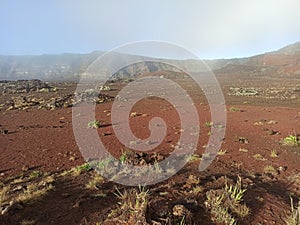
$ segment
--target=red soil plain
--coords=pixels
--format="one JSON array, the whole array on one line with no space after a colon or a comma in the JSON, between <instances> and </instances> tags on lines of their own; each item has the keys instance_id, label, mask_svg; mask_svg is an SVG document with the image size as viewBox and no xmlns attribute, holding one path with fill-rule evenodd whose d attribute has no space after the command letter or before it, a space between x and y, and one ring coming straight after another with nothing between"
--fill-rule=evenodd
<instances>
[{"instance_id":1,"label":"red soil plain","mask_svg":"<svg viewBox=\"0 0 300 225\"><path fill-rule=\"evenodd\" d=\"M0 153L1 209L0 224L64 224L68 225L89 224L230 224L232 220L240 224L286 224L286 220L291 214L291 198L295 206L300 196L300 145L290 146L284 145L284 139L291 135L299 137L300 129L300 92L295 89L300 80L289 78L242 77L234 74L227 75L217 76L226 101L227 115L226 133L219 153L208 168L199 172L199 162L205 158L204 150L210 135L211 125L210 107L200 89L185 79L175 79L190 95L199 114L200 124L199 142L192 157L182 169L165 181L144 187L132 187L118 184L101 177L92 169L88 167L79 150L74 136L72 124L72 107L63 107L52 110L40 109L36 106L31 106L23 110L13 109L8 111L4 106L0 112ZM138 160L149 162L151 157L158 161L168 156L173 150L179 139L181 133L180 120L176 108L166 101L159 98L148 98L140 101L133 107L132 114L128 115L132 131L139 139L146 139L150 134L148 126L151 117L162 117L167 125L167 134L162 143L152 151L141 156ZM113 100L96 105L95 118L84 118L88 131L88 122L97 118L102 124L97 130L99 137L105 146L116 159L122 159L127 163L139 154L124 148L115 135L110 115ZM6 94L0 96L0 103L4 105L11 97L34 95L47 99L68 94L73 94L76 88L76 83L52 83L58 91L41 93L33 92L18 94ZM230 94L233 88L253 88L259 91L259 95L249 96L241 96ZM108 84L112 89L101 93L115 97L126 82ZM236 187L241 191L245 190L240 200L235 200L227 189L231 186ZM163 71L149 75L169 74Z\"/></svg>"}]
</instances>

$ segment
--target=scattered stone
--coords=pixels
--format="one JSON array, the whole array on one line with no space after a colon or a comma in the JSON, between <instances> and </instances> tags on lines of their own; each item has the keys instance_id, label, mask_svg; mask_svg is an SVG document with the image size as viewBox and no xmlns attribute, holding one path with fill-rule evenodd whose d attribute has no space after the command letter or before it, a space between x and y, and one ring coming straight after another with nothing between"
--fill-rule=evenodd
<instances>
[{"instance_id":1,"label":"scattered stone","mask_svg":"<svg viewBox=\"0 0 300 225\"><path fill-rule=\"evenodd\" d=\"M249 142L249 140L247 138L243 137L238 137L238 142L241 143L248 144Z\"/></svg>"},{"instance_id":2,"label":"scattered stone","mask_svg":"<svg viewBox=\"0 0 300 225\"><path fill-rule=\"evenodd\" d=\"M111 89L109 86L105 85L102 86L101 85L99 89L102 91L110 91Z\"/></svg>"},{"instance_id":3,"label":"scattered stone","mask_svg":"<svg viewBox=\"0 0 300 225\"><path fill-rule=\"evenodd\" d=\"M101 134L104 136L108 136L113 134L110 132L105 132Z\"/></svg>"},{"instance_id":4,"label":"scattered stone","mask_svg":"<svg viewBox=\"0 0 300 225\"><path fill-rule=\"evenodd\" d=\"M32 79L34 80L27 80L7 81L0 81L0 86L2 90L2 94L11 94L20 93L39 92L53 92L57 91L57 88L51 86L47 83L37 79Z\"/></svg>"},{"instance_id":5,"label":"scattered stone","mask_svg":"<svg viewBox=\"0 0 300 225\"><path fill-rule=\"evenodd\" d=\"M181 217L185 216L188 212L188 210L184 205L178 204L174 206L173 209L173 215L176 216Z\"/></svg>"},{"instance_id":6,"label":"scattered stone","mask_svg":"<svg viewBox=\"0 0 300 225\"><path fill-rule=\"evenodd\" d=\"M118 95L114 98L118 101L122 101L125 102L129 101L127 99Z\"/></svg>"},{"instance_id":7,"label":"scattered stone","mask_svg":"<svg viewBox=\"0 0 300 225\"><path fill-rule=\"evenodd\" d=\"M283 172L287 170L287 166L279 166L278 169L279 172Z\"/></svg>"},{"instance_id":8,"label":"scattered stone","mask_svg":"<svg viewBox=\"0 0 300 225\"><path fill-rule=\"evenodd\" d=\"M277 121L271 120L266 123L269 125L273 125L279 123Z\"/></svg>"},{"instance_id":9,"label":"scattered stone","mask_svg":"<svg viewBox=\"0 0 300 225\"><path fill-rule=\"evenodd\" d=\"M294 87L294 92L300 92L300 84L297 84L295 88Z\"/></svg>"},{"instance_id":10,"label":"scattered stone","mask_svg":"<svg viewBox=\"0 0 300 225\"><path fill-rule=\"evenodd\" d=\"M6 129L2 129L0 132L5 135L8 134L8 130Z\"/></svg>"},{"instance_id":11,"label":"scattered stone","mask_svg":"<svg viewBox=\"0 0 300 225\"><path fill-rule=\"evenodd\" d=\"M62 193L62 197L67 198L71 196L71 194L67 193Z\"/></svg>"},{"instance_id":12,"label":"scattered stone","mask_svg":"<svg viewBox=\"0 0 300 225\"><path fill-rule=\"evenodd\" d=\"M13 189L12 192L15 192L23 190L23 186L19 185Z\"/></svg>"},{"instance_id":13,"label":"scattered stone","mask_svg":"<svg viewBox=\"0 0 300 225\"><path fill-rule=\"evenodd\" d=\"M75 93L74 101L75 103L73 104L77 104L82 102L89 103L95 103L99 104L100 103L112 101L114 98L114 97L104 94L99 93L99 91L92 89L88 89L83 92L79 93Z\"/></svg>"},{"instance_id":14,"label":"scattered stone","mask_svg":"<svg viewBox=\"0 0 300 225\"><path fill-rule=\"evenodd\" d=\"M259 91L256 89L252 87L248 88L238 87L236 88L232 87L229 89L230 93L229 91L228 95L235 96L255 96L259 95Z\"/></svg>"},{"instance_id":15,"label":"scattered stone","mask_svg":"<svg viewBox=\"0 0 300 225\"><path fill-rule=\"evenodd\" d=\"M268 133L270 135L276 135L280 134L280 132L275 130L269 130Z\"/></svg>"},{"instance_id":16,"label":"scattered stone","mask_svg":"<svg viewBox=\"0 0 300 225\"><path fill-rule=\"evenodd\" d=\"M53 110L58 108L67 107L72 107L74 103L74 99L71 97L74 95L66 95L66 96L54 98L52 98L49 100L45 102L40 102L40 106L37 108L42 109Z\"/></svg>"},{"instance_id":17,"label":"scattered stone","mask_svg":"<svg viewBox=\"0 0 300 225\"><path fill-rule=\"evenodd\" d=\"M20 203L12 201L10 201L9 204L4 204L4 205L0 207L1 215L4 215L12 211L16 210L20 210L24 208Z\"/></svg>"},{"instance_id":18,"label":"scattered stone","mask_svg":"<svg viewBox=\"0 0 300 225\"><path fill-rule=\"evenodd\" d=\"M79 99L77 95L76 99L73 94L69 94L61 97L57 97L46 100L42 98L37 98L29 96L24 96L12 97L12 99L11 100L6 102L6 110L25 110L30 108L34 106L38 106L38 109L54 110L58 108L64 108L71 107L82 102L95 103L97 104L110 101L114 98L113 97L106 95L99 95L99 96L92 99L89 99L85 97L79 97Z\"/></svg>"}]
</instances>

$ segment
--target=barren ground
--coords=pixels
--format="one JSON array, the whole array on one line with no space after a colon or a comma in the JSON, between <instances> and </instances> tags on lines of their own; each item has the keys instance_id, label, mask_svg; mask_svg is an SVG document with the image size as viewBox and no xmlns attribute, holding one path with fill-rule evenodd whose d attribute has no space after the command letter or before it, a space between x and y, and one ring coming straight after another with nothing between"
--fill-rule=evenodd
<instances>
[{"instance_id":1,"label":"barren ground","mask_svg":"<svg viewBox=\"0 0 300 225\"><path fill-rule=\"evenodd\" d=\"M147 202L141 203L136 211L124 206L133 201L117 193L130 193L135 199L142 190L138 188L119 185L105 179L99 179L96 183L86 187L89 182L97 176L96 172L88 168L78 169L84 161L75 141L72 126L72 108L58 108L54 110L38 109L35 105L23 110L7 110L3 108L0 112L0 147L0 167L1 207L0 224L66 224L70 225L85 224L154 224L220 224L213 215L213 206L206 201L211 190L222 190L227 184L235 184L240 176L243 187L246 191L240 204L245 204L249 209L249 214L243 218L238 218L237 213L229 207L228 211L234 216L239 224L286 224L284 220L291 213L290 195L296 204L300 196L300 146L284 146L282 142L284 138L290 135L298 136L300 132L300 92L292 92L298 80L290 80L251 78L242 81L238 76L231 79L225 76L220 81L226 101L227 113L226 135L221 148L224 154L220 153L206 171L199 172L198 166L208 139L210 128L207 123L211 122L209 108L203 96L187 82L179 81L188 91L193 98L199 114L201 128L199 141L195 155L176 175L161 183L144 188L149 191L146 196ZM181 131L179 118L175 108L164 100L153 98L141 101L135 105L132 111L138 113L130 118L131 129L136 136L143 139L149 135L148 122L154 116L163 117L168 127L167 136L155 151L165 157L172 151L172 146L177 143ZM110 118L111 102L96 104L96 119L100 120L106 125L97 129L99 137L112 154L117 158L121 156L124 147L115 137ZM54 84L59 90L55 92L12 94L0 95L0 104L4 103L13 96L32 95L47 98L72 94L75 89L75 84ZM230 87L257 88L261 94L257 96L230 96ZM111 86L113 90L103 92L115 97L122 85L116 83ZM36 195L31 194L46 189L45 193ZM94 118L85 118L88 122ZM36 184L36 189L31 189ZM12 207L7 206L11 203Z\"/></svg>"}]
</instances>

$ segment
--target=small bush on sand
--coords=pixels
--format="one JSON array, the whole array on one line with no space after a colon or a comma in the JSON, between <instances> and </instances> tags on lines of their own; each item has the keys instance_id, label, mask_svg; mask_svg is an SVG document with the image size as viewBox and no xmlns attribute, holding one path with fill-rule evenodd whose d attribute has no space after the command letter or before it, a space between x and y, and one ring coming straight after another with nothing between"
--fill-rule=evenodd
<instances>
[{"instance_id":1,"label":"small bush on sand","mask_svg":"<svg viewBox=\"0 0 300 225\"><path fill-rule=\"evenodd\" d=\"M288 225L300 225L300 201L298 201L298 206L296 207L294 207L294 205L292 197L291 198L291 211L289 216L285 219L285 223Z\"/></svg>"},{"instance_id":2,"label":"small bush on sand","mask_svg":"<svg viewBox=\"0 0 300 225\"><path fill-rule=\"evenodd\" d=\"M210 211L212 218L212 220L216 222L225 224L232 225L236 224L238 219L246 217L249 213L249 209L246 205L242 203L244 194L246 190L242 188L241 178L239 176L236 185L228 185L226 180L224 188L217 190L211 190L206 193L207 201L206 199L205 205Z\"/></svg>"},{"instance_id":3,"label":"small bush on sand","mask_svg":"<svg viewBox=\"0 0 300 225\"><path fill-rule=\"evenodd\" d=\"M148 202L149 192L145 187L141 187L137 188L133 188L125 190L122 192L118 189L117 188L115 194L119 200L119 207L111 212L108 216L108 220L109 222L113 222L115 224L140 224L142 225L147 224L145 216Z\"/></svg>"},{"instance_id":4,"label":"small bush on sand","mask_svg":"<svg viewBox=\"0 0 300 225\"><path fill-rule=\"evenodd\" d=\"M282 142L284 144L282 145L288 146L292 146L290 147L296 146L300 146L300 142L299 138L295 135L289 135L289 136L284 138Z\"/></svg>"},{"instance_id":5,"label":"small bush on sand","mask_svg":"<svg viewBox=\"0 0 300 225\"><path fill-rule=\"evenodd\" d=\"M101 127L102 125L102 123L98 120L93 120L95 121L90 121L88 124L88 128L92 128L96 129Z\"/></svg>"}]
</instances>

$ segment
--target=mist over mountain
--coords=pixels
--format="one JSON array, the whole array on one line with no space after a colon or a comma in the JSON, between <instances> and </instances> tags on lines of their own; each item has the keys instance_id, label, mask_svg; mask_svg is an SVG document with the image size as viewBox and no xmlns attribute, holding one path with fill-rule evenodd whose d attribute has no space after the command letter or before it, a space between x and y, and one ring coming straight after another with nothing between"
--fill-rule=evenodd
<instances>
[{"instance_id":1,"label":"mist over mountain","mask_svg":"<svg viewBox=\"0 0 300 225\"><path fill-rule=\"evenodd\" d=\"M54 55L46 55L32 56L28 55L18 56L0 56L0 80L31 79L35 78L43 80L58 81L78 80L82 74L84 74L89 65L106 52L97 51L87 54L75 54L69 53ZM300 78L300 41L275 51L245 58L204 60L204 61L215 74L220 75L227 73L239 73L250 76L288 77L293 78ZM169 59L163 60L165 63L154 62L154 58L133 55L129 55L118 53L114 53L114 59L126 60L133 57L136 61L142 61L137 65L127 67L118 72L117 77L123 78L138 75L147 72L152 72L162 70L172 70L170 64L179 64L184 67L196 72L202 72L207 70L204 65L203 68L196 67L197 60L179 60Z\"/></svg>"}]
</instances>

